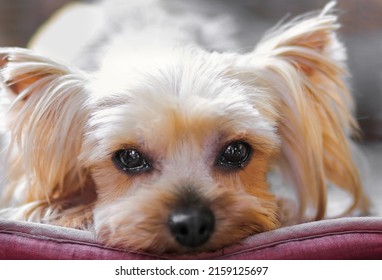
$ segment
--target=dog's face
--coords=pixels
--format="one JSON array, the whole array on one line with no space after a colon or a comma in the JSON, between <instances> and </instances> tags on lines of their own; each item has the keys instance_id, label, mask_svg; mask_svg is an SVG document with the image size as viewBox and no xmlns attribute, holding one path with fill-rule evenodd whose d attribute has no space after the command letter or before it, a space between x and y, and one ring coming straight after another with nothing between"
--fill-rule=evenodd
<instances>
[{"instance_id":1,"label":"dog's face","mask_svg":"<svg viewBox=\"0 0 382 280\"><path fill-rule=\"evenodd\" d=\"M110 244L126 247L130 246L157 251L181 251L214 249L237 241L250 234L269 230L278 226L277 208L275 196L269 192L266 177L269 166L278 150L279 140L275 127L271 95L250 89L228 74L228 67L218 66L220 59L214 56L186 53L177 60L146 71L132 82L128 80L111 98L109 92L98 92L93 104L94 109L85 130L85 137L81 157L90 170L96 185L98 197L94 216L95 226L100 238Z\"/></svg>"},{"instance_id":2,"label":"dog's face","mask_svg":"<svg viewBox=\"0 0 382 280\"><path fill-rule=\"evenodd\" d=\"M106 56L96 77L21 49L0 49L0 76L5 91L14 101L5 119L12 141L8 192L19 194L16 204L25 205L22 218L84 228L91 219L100 242L119 247L157 252L181 252L212 250L237 242L248 235L276 228L284 221L277 195L270 192L266 177L274 162L295 188L299 210L292 222L325 218L327 180L349 192L355 198L347 211L366 206L357 170L351 158L347 133L357 126L348 107L352 101L343 80L345 56L343 46L337 41L334 31L337 27L335 16L326 13L329 8L319 15L291 23L270 34L251 52L245 54L211 53L189 47L158 52L148 58L145 54ZM90 199L84 197L89 193L94 194Z\"/></svg>"}]
</instances>

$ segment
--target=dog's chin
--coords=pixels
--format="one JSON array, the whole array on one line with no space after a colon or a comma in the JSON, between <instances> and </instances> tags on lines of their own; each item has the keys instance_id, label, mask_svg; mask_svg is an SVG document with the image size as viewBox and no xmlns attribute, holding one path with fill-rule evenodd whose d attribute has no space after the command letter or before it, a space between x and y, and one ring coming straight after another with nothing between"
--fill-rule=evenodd
<instances>
[{"instance_id":1,"label":"dog's chin","mask_svg":"<svg viewBox=\"0 0 382 280\"><path fill-rule=\"evenodd\" d=\"M96 205L94 217L95 227L98 240L107 246L134 251L143 251L158 254L166 253L181 254L214 251L239 242L249 236L258 233L271 230L280 226L277 203L271 195L261 199L244 193L239 195L233 191L215 191L207 199L215 220L214 229L207 241L197 246L186 246L179 243L171 232L168 221L173 206L177 204L178 194L166 192L159 190L140 191L133 196L109 203Z\"/></svg>"}]
</instances>

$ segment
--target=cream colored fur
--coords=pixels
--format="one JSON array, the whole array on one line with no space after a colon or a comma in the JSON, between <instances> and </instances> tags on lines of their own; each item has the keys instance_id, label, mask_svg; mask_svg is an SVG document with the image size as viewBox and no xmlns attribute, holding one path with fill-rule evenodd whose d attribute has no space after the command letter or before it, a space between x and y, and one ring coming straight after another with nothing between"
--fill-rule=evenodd
<instances>
[{"instance_id":1,"label":"cream colored fur","mask_svg":"<svg viewBox=\"0 0 382 280\"><path fill-rule=\"evenodd\" d=\"M367 211L368 205L357 170L352 158L350 145L359 128L352 115L353 102L346 83L347 74L345 49L335 35L339 25L331 3L320 13L299 18L269 32L252 51L245 53L208 51L204 45L196 40L195 33L190 27L191 20L183 21L164 12L156 1L151 1L160 12L158 18L150 14L153 25L145 21L138 27L128 22L129 38L125 33L110 42L109 48L99 57L99 70L89 73L20 48L0 48L0 66L2 111L1 126L4 141L1 154L5 171L2 175L3 189L0 217L56 224L72 227L95 230L101 242L114 246L160 252L189 252L173 240L166 225L169 212L183 186L190 188L206 200L217 217L216 230L208 242L196 250L214 250L239 241L250 234L277 228L281 225L327 218L328 185L333 184L349 193L353 199L352 205L343 208L343 215ZM254 148L251 162L238 172L223 172L215 166L216 159L223 146L234 140L245 140ZM122 173L112 162L112 156L118 149L134 147L150 156L154 170L147 174L134 175ZM281 171L285 181L291 183L295 189L298 212L294 213L278 194L271 192L266 178L269 171L276 168Z\"/></svg>"}]
</instances>

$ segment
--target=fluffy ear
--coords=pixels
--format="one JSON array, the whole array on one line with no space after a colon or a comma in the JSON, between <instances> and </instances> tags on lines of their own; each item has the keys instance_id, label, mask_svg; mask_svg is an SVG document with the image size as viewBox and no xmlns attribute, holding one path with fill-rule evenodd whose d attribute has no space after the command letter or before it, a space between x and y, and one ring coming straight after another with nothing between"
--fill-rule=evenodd
<instances>
[{"instance_id":1,"label":"fluffy ear","mask_svg":"<svg viewBox=\"0 0 382 280\"><path fill-rule=\"evenodd\" d=\"M0 79L1 91L12 100L5 116L6 125L11 137L12 151L9 157L13 161L9 163L9 170L10 182L16 182L24 179L28 186L28 192L22 202L26 202L38 200L53 200L57 198L66 196L80 188L84 176L77 160L81 143L82 127L87 114L85 104L87 97L84 90L86 81L85 76L76 70L35 54L29 50L16 48L2 48L0 52Z\"/></svg>"},{"instance_id":2,"label":"fluffy ear","mask_svg":"<svg viewBox=\"0 0 382 280\"><path fill-rule=\"evenodd\" d=\"M344 79L347 73L345 62L346 54L343 45L338 41L335 32L339 26L336 15L332 14L333 2L330 2L321 13L302 17L284 25L268 34L259 44L253 52L241 56L236 62L236 70L242 76L250 76L256 85L264 88L276 97L276 107L279 115L278 129L282 139L282 156L281 167L285 175L290 178L296 187L299 200L301 219L321 219L326 215L327 194L327 186L329 181L351 194L354 200L347 211L352 211L358 208L364 210L367 205L367 200L363 194L359 174L352 158L349 136L358 130L357 124L352 115L352 99Z\"/></svg>"}]
</instances>

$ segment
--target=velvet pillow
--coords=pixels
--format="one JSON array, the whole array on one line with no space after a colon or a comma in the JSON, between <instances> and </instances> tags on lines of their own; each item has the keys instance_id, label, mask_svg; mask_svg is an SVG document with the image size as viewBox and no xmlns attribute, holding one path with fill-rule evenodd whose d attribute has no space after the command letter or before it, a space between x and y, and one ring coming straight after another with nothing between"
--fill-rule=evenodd
<instances>
[{"instance_id":1,"label":"velvet pillow","mask_svg":"<svg viewBox=\"0 0 382 280\"><path fill-rule=\"evenodd\" d=\"M93 233L84 231L42 224L14 221L0 220L0 259L131 259L273 259L382 259L382 218L364 217L366 218L343 218L302 224L283 228L251 236L239 244L213 252L190 255L154 255L142 252L127 251L116 248L108 248L96 242Z\"/></svg>"}]
</instances>

